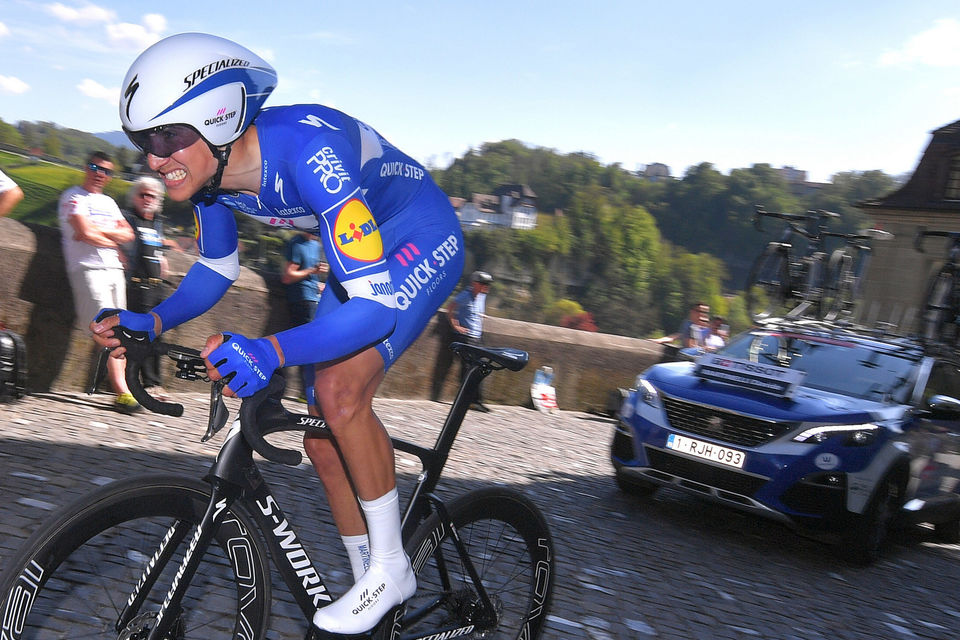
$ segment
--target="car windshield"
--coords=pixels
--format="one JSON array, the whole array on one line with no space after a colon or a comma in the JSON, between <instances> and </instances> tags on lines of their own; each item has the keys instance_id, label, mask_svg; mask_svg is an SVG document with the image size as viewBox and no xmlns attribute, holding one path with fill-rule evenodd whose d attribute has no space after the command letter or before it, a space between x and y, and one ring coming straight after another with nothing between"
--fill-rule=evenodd
<instances>
[{"instance_id":1,"label":"car windshield","mask_svg":"<svg viewBox=\"0 0 960 640\"><path fill-rule=\"evenodd\" d=\"M906 403L915 378L918 363L914 358L876 350L855 342L780 332L750 332L735 339L720 352L729 357L775 365L801 371L806 374L802 386L865 399Z\"/></svg>"}]
</instances>

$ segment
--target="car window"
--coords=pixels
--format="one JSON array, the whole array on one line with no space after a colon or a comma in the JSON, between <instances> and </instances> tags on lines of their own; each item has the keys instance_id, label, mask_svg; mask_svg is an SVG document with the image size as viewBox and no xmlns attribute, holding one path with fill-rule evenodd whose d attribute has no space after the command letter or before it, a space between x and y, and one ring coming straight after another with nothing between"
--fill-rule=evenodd
<instances>
[{"instance_id":1,"label":"car window","mask_svg":"<svg viewBox=\"0 0 960 640\"><path fill-rule=\"evenodd\" d=\"M803 386L876 401L892 400L901 403L906 403L916 378L918 363L915 359L875 350L857 343L794 334L757 332L745 334L732 342L720 352L730 357L780 366L806 372Z\"/></svg>"}]
</instances>

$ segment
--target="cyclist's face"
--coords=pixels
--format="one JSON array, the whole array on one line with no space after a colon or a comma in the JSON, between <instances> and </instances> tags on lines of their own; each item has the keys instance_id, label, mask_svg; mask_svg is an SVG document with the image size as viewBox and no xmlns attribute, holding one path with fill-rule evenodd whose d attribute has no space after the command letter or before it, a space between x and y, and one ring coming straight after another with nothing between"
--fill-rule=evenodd
<instances>
[{"instance_id":1,"label":"cyclist's face","mask_svg":"<svg viewBox=\"0 0 960 640\"><path fill-rule=\"evenodd\" d=\"M200 139L194 143L163 158L147 153L147 162L151 169L157 172L165 184L169 197L175 201L186 201L201 189L215 174L217 167L217 161L204 140Z\"/></svg>"}]
</instances>

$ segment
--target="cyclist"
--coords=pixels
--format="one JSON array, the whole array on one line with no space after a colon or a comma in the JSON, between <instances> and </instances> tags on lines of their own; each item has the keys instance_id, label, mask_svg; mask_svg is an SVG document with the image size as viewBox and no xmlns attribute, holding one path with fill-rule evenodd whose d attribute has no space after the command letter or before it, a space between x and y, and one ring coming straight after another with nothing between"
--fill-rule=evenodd
<instances>
[{"instance_id":1,"label":"cyclist","mask_svg":"<svg viewBox=\"0 0 960 640\"><path fill-rule=\"evenodd\" d=\"M256 340L230 331L208 338L203 352L212 378L228 381L227 394L245 397L264 387L277 366L315 365L316 380L309 399L311 413L324 416L336 440L305 439L304 444L327 493L334 519L347 547L356 583L342 598L315 613L314 624L324 630L345 634L367 632L394 606L413 595L416 580L402 546L392 445L371 404L387 369L417 337L457 283L463 270L463 242L458 220L448 200L424 169L367 125L339 111L318 104L260 108L276 85L275 69L257 55L234 42L207 34L191 33L166 37L143 52L131 66L123 83L119 114L128 137L145 153L148 165L161 177L172 200L193 200L200 256L175 292L146 315L122 311L90 326L99 343L117 347L111 328L119 323L152 338L210 309L239 275L237 231L232 209L271 225L313 231L320 237L330 264L327 287L312 322Z\"/></svg>"}]
</instances>

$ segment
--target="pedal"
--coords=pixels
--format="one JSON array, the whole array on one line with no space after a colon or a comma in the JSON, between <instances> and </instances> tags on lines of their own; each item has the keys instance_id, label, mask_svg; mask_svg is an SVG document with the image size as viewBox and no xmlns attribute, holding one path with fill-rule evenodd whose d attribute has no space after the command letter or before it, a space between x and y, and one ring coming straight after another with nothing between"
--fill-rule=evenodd
<instances>
[{"instance_id":1,"label":"pedal","mask_svg":"<svg viewBox=\"0 0 960 640\"><path fill-rule=\"evenodd\" d=\"M403 616L405 609L405 605L401 604L390 609L378 623L370 631L359 634L339 634L320 629L311 624L304 640L371 640L376 637L382 637L392 640L398 640ZM379 635L387 630L385 635Z\"/></svg>"}]
</instances>

